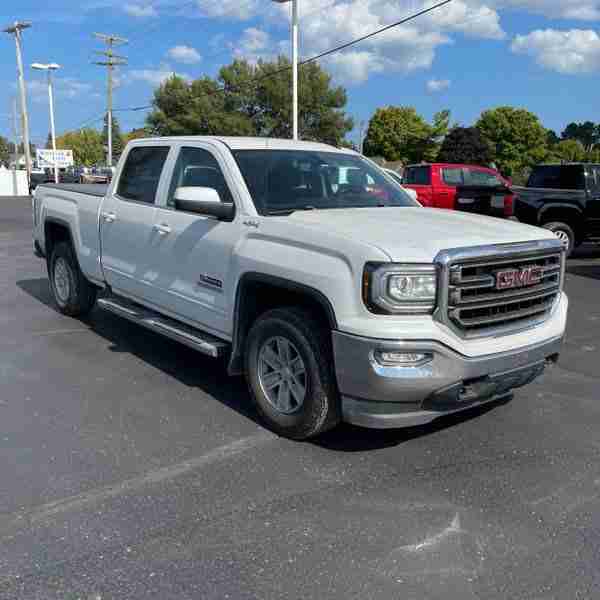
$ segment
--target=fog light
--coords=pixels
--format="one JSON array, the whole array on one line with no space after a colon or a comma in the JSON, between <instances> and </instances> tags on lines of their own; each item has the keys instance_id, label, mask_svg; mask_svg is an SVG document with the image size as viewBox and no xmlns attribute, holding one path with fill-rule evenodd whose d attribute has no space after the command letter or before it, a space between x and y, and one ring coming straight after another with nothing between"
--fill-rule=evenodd
<instances>
[{"instance_id":1,"label":"fog light","mask_svg":"<svg viewBox=\"0 0 600 600\"><path fill-rule=\"evenodd\" d=\"M433 357L431 353L404 352L392 350L376 350L374 353L375 360L382 366L396 366L413 367L422 365L432 360Z\"/></svg>"}]
</instances>

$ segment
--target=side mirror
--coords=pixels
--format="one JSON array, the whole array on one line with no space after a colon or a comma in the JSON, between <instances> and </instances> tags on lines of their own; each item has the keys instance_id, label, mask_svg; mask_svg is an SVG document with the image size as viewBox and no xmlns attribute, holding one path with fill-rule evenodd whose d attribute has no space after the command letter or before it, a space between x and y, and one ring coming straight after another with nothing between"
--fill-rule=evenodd
<instances>
[{"instance_id":1,"label":"side mirror","mask_svg":"<svg viewBox=\"0 0 600 600\"><path fill-rule=\"evenodd\" d=\"M200 187L178 187L175 192L174 197L175 207L179 210L212 217L222 220L231 221L235 214L235 205L232 203L223 203L220 198L219 193L214 188Z\"/></svg>"}]
</instances>

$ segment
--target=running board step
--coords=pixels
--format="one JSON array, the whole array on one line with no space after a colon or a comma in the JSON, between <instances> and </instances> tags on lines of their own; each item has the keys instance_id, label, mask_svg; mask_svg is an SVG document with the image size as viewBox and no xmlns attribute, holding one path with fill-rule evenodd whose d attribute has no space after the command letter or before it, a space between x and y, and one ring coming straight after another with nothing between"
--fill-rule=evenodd
<instances>
[{"instance_id":1,"label":"running board step","mask_svg":"<svg viewBox=\"0 0 600 600\"><path fill-rule=\"evenodd\" d=\"M104 309L186 345L211 357L218 358L228 353L230 349L229 343L211 335L167 317L121 297L111 296L104 298L99 298L97 302L98 306Z\"/></svg>"}]
</instances>

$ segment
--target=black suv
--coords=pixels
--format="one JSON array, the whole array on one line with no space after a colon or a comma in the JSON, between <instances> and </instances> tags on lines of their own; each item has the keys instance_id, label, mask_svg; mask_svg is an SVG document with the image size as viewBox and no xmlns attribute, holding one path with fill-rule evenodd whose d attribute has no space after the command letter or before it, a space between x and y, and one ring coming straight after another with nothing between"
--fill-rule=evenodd
<instances>
[{"instance_id":1,"label":"black suv","mask_svg":"<svg viewBox=\"0 0 600 600\"><path fill-rule=\"evenodd\" d=\"M587 240L600 241L600 164L569 163L557 165L541 165L534 167L527 183L526 187L512 187L516 197L514 207L514 216L521 222L546 228L554 232L562 240L569 255L576 246Z\"/></svg>"}]
</instances>

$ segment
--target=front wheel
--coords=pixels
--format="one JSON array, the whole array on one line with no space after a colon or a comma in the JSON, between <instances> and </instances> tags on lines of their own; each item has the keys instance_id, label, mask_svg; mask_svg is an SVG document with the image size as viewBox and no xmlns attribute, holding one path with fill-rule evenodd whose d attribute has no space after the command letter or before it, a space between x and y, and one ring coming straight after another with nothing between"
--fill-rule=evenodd
<instances>
[{"instance_id":1,"label":"front wheel","mask_svg":"<svg viewBox=\"0 0 600 600\"><path fill-rule=\"evenodd\" d=\"M328 333L308 312L300 308L273 309L260 317L251 328L247 339L245 357L246 374L251 395L259 413L270 429L283 436L298 440L307 439L334 427L340 420L339 401L333 366L333 362Z\"/></svg>"},{"instance_id":2,"label":"front wheel","mask_svg":"<svg viewBox=\"0 0 600 600\"><path fill-rule=\"evenodd\" d=\"M90 312L94 305L97 293L97 288L87 280L81 271L71 245L66 242L59 242L53 249L48 264L49 277L51 290L55 301L61 313L72 317L82 316Z\"/></svg>"},{"instance_id":3,"label":"front wheel","mask_svg":"<svg viewBox=\"0 0 600 600\"><path fill-rule=\"evenodd\" d=\"M573 250L576 244L575 234L572 228L567 224L563 222L550 222L543 225L544 228L552 231L555 235L562 243L567 257L569 257Z\"/></svg>"}]
</instances>

